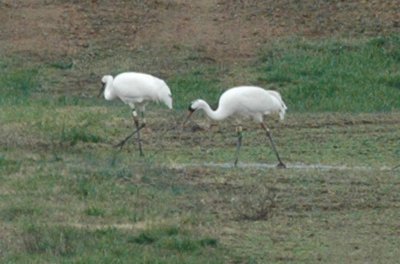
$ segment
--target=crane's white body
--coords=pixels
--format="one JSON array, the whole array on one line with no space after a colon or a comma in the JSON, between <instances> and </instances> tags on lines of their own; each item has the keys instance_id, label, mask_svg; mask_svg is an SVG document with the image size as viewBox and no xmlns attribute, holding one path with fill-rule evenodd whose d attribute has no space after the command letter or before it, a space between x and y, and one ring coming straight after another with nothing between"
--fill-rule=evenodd
<instances>
[{"instance_id":1,"label":"crane's white body","mask_svg":"<svg viewBox=\"0 0 400 264\"><path fill-rule=\"evenodd\" d=\"M118 75L114 78L110 75L103 76L102 81L105 85L104 92L104 96L106 100L112 100L118 98L122 100L125 104L129 104L134 110L134 105L138 105L141 111L144 111L145 104L150 101L163 102L168 108L172 109L172 97L170 89L164 81L151 75L143 73L131 72L126 72Z\"/></svg>"},{"instance_id":2,"label":"crane's white body","mask_svg":"<svg viewBox=\"0 0 400 264\"><path fill-rule=\"evenodd\" d=\"M278 92L270 90L266 90L262 88L253 86L241 86L232 88L224 92L220 97L218 107L215 111L211 109L208 103L200 99L193 101L190 107L192 110L203 109L210 118L216 120L222 120L231 116L238 115L248 117L252 117L256 122L261 123L263 122L263 116L268 114L279 113L281 121L283 119L287 108L280 95Z\"/></svg>"},{"instance_id":3,"label":"crane's white body","mask_svg":"<svg viewBox=\"0 0 400 264\"><path fill-rule=\"evenodd\" d=\"M102 91L106 100L112 100L118 98L131 107L136 130L115 146L122 147L128 139L137 133L137 140L139 147L140 155L143 156L142 145L140 138L140 130L145 126L146 122L144 116L145 106L149 101L162 102L169 108L172 109L172 97L170 89L164 81L151 75L143 73L131 72L126 72L118 75L114 78L110 75L106 75L102 77L103 88ZM139 120L136 108L141 112L142 120L143 121L141 126L139 126Z\"/></svg>"},{"instance_id":4,"label":"crane's white body","mask_svg":"<svg viewBox=\"0 0 400 264\"><path fill-rule=\"evenodd\" d=\"M263 121L263 117L270 114L277 113L280 115L280 119L283 120L287 108L280 95L278 92L264 89L259 87L251 86L241 86L229 89L222 94L219 100L219 106L214 112L206 101L199 99L192 102L189 107L188 119L193 112L199 109L203 109L210 118L216 120L222 120L231 116L244 116L253 118L255 122L259 123L266 132L266 134L270 141L273 149L279 162L278 167L284 168L286 167L280 158L271 135L270 131ZM242 138L242 130L241 126L237 126L238 138L236 156L234 164L236 166L238 161Z\"/></svg>"}]
</instances>

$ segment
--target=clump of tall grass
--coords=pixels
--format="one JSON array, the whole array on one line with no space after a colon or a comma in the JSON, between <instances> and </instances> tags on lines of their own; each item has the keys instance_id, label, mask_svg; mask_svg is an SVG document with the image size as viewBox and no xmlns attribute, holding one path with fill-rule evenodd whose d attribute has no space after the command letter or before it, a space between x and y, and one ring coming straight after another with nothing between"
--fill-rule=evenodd
<instances>
[{"instance_id":1,"label":"clump of tall grass","mask_svg":"<svg viewBox=\"0 0 400 264\"><path fill-rule=\"evenodd\" d=\"M210 247L212 248L218 246L218 240L216 239L207 237L203 238L191 237L184 231L177 227L170 227L168 226L145 230L136 236L131 237L128 241L134 243L142 245L155 244L155 246L163 249L167 249L176 251L181 252L192 252L201 250L203 248Z\"/></svg>"},{"instance_id":2,"label":"clump of tall grass","mask_svg":"<svg viewBox=\"0 0 400 264\"><path fill-rule=\"evenodd\" d=\"M85 127L75 127L69 128L63 127L62 131L61 132L61 142L69 142L72 146L77 144L79 142L84 142L86 143L91 142L96 143L101 141L101 137L88 131Z\"/></svg>"},{"instance_id":3,"label":"clump of tall grass","mask_svg":"<svg viewBox=\"0 0 400 264\"><path fill-rule=\"evenodd\" d=\"M158 228L144 231L134 236L131 230L119 230L115 228L106 228L93 230L89 229L66 226L39 225L34 223L30 223L25 225L15 238L20 241L20 248L17 256L11 246L9 255L9 260L16 256L22 262L69 262L92 263L96 262L105 263L109 263L115 261L116 259L122 263L196 263L202 263L209 262L209 258L214 259L213 263L222 263L218 246L217 240L212 238L202 238L194 237L174 227ZM196 254L194 258L192 254Z\"/></svg>"}]
</instances>

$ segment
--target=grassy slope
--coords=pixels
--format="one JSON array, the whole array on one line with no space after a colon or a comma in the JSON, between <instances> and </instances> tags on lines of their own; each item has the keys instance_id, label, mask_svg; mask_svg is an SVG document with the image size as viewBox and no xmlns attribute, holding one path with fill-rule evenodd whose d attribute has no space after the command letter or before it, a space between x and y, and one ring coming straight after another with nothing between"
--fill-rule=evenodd
<instances>
[{"instance_id":1,"label":"grassy slope","mask_svg":"<svg viewBox=\"0 0 400 264\"><path fill-rule=\"evenodd\" d=\"M1 56L0 84L3 94L0 100L0 180L0 261L7 263L69 263L133 263L218 263L313 262L336 263L345 261L354 263L375 262L396 263L399 256L398 224L400 197L399 170L389 170L399 163L399 58L400 42L397 36L355 39L340 39L306 40L298 38L280 39L266 44L253 64L226 67L206 60L191 47L179 47L174 63L179 74L166 78L174 93L176 110L169 111L162 107L150 106L148 116L150 130L143 133L146 158L140 159L133 141L121 153L111 147L132 128L127 106L94 98L89 90L51 94L52 89L77 85L76 76L91 76L118 65L117 71L128 69L135 63L145 63L149 54L142 50L117 56L103 52L98 57L85 53L75 57L29 65L24 58ZM356 169L292 169L282 170L245 167L235 169L189 166L193 163L231 163L236 141L233 123L228 121L210 130L191 131L192 122L183 132L175 129L182 119L188 102L200 96L214 103L224 88L236 84L237 76L249 83L276 88L282 92L290 110L284 123L269 121L281 155L288 164L325 164ZM245 121L246 129L240 163L275 163L275 157L255 124ZM208 127L210 122L200 112L192 118L203 127Z\"/></svg>"}]
</instances>

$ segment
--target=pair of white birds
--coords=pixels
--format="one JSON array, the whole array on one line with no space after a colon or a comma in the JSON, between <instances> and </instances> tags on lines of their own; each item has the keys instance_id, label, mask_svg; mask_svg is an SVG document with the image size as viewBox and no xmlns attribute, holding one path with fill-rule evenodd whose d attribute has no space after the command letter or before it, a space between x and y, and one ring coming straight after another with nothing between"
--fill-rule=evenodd
<instances>
[{"instance_id":1,"label":"pair of white birds","mask_svg":"<svg viewBox=\"0 0 400 264\"><path fill-rule=\"evenodd\" d=\"M220 96L217 110L212 110L208 103L202 99L198 99L192 102L189 106L189 112L187 117L183 124L188 120L193 112L202 108L211 119L219 121L231 116L236 115L253 118L264 129L279 162L277 166L282 168L286 167L279 155L269 129L263 121L263 116L269 114L278 113L283 121L287 107L278 92L253 86L239 86L227 90ZM133 72L126 72L118 75L114 78L110 75L103 76L102 81L103 86L100 92L99 96L103 93L106 100L112 100L118 98L131 107L134 121L136 129L116 146L121 148L129 138L136 134L140 153L143 157L142 143L140 137L140 130L147 124L144 116L145 106L149 101L162 102L169 108L172 109L172 95L170 89L166 83L162 80L149 74ZM242 129L239 125L236 129L238 137L234 165L236 166L238 162L242 138ZM142 124L139 123L138 111L142 118Z\"/></svg>"}]
</instances>

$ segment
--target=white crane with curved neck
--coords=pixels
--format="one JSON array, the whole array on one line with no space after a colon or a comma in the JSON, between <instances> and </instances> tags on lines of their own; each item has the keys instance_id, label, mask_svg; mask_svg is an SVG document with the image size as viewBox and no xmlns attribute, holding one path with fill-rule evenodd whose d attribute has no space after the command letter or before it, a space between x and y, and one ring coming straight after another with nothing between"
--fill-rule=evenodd
<instances>
[{"instance_id":1,"label":"white crane with curved neck","mask_svg":"<svg viewBox=\"0 0 400 264\"><path fill-rule=\"evenodd\" d=\"M162 102L170 109L172 109L172 95L170 89L164 81L158 78L148 74L135 72L125 72L118 75L114 78L110 75L106 75L102 77L102 82L103 86L100 92L99 96L103 93L106 100L112 100L118 98L130 106L132 113L136 129L115 147L123 147L127 140L137 133L137 139L139 147L140 155L143 156L143 152L140 137L140 130L146 125L146 121L144 115L146 104L151 101ZM142 117L142 125L139 127L139 120L137 110L139 111Z\"/></svg>"},{"instance_id":2,"label":"white crane with curved neck","mask_svg":"<svg viewBox=\"0 0 400 264\"><path fill-rule=\"evenodd\" d=\"M271 143L273 149L279 162L277 166L281 168L286 168L285 164L281 160L269 129L263 121L263 117L270 114L277 113L279 114L281 120L283 120L287 108L281 96L278 92L270 90L266 90L260 87L252 86L240 86L229 89L222 94L219 100L218 108L214 111L205 100L199 99L192 102L189 107L189 112L184 124L196 110L201 109L212 119L218 121L236 115L246 117L251 117L255 122L259 123L264 130ZM236 129L238 137L236 152L236 157L233 165L237 166L242 138L242 127L238 126Z\"/></svg>"}]
</instances>

